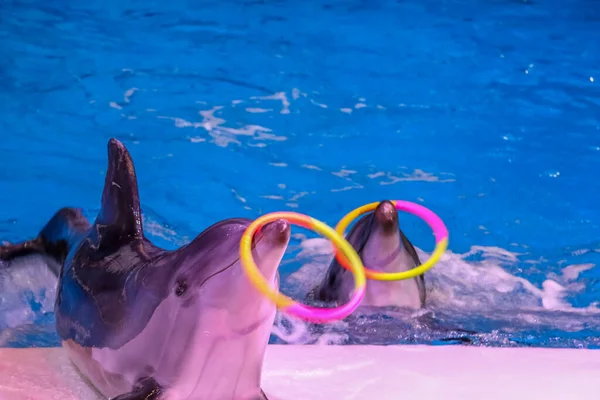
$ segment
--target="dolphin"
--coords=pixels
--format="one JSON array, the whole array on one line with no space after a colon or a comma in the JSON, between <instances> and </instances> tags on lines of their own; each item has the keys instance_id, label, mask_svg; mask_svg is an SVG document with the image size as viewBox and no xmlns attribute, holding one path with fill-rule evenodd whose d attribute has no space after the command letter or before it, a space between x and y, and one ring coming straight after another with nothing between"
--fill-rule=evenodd
<instances>
[{"instance_id":1,"label":"dolphin","mask_svg":"<svg viewBox=\"0 0 600 400\"><path fill-rule=\"evenodd\" d=\"M69 207L60 209L33 240L0 246L0 258L7 264L21 256L39 254L56 260L58 281L55 311L57 332L68 355L81 374L105 397L115 400L249 400L268 399L260 386L263 360L276 312L275 306L251 286L240 265L239 244L243 233L252 221L240 218L225 219L207 228L188 244L172 251L159 248L144 236L136 175L130 154L121 142L111 138L108 143L108 165L99 213L92 225L82 214L81 209ZM253 240L252 252L260 270L273 287L279 286L278 268L290 239L290 224L281 218L263 227Z\"/></svg>"},{"instance_id":2,"label":"dolphin","mask_svg":"<svg viewBox=\"0 0 600 400\"><path fill-rule=\"evenodd\" d=\"M399 227L398 213L393 203L387 200L380 202L376 209L371 213L364 216L355 224L346 238L359 255L366 268L388 273L406 271L422 265L414 247ZM360 306L373 306L378 307L395 306L413 310L419 309L425 306L426 296L425 277L421 275L417 277L399 281L384 281L368 280L365 295ZM348 302L354 290L354 279L351 272L342 267L335 258L330 265L322 281L309 292L309 298L320 301L341 304Z\"/></svg>"}]
</instances>

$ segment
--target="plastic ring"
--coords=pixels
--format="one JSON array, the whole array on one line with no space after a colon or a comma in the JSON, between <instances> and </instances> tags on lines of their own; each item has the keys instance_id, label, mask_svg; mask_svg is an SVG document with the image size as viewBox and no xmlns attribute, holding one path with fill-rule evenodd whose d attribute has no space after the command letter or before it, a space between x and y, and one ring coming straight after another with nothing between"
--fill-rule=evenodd
<instances>
[{"instance_id":1,"label":"plastic ring","mask_svg":"<svg viewBox=\"0 0 600 400\"><path fill-rule=\"evenodd\" d=\"M240 247L240 259L244 270L253 286L262 294L269 299L280 309L284 312L312 322L327 322L342 319L351 314L359 305L365 295L366 279L363 265L359 256L349 243L332 228L322 222L308 216L293 212L274 212L260 217L251 223L242 236ZM251 253L252 240L257 231L265 225L279 219L286 219L291 223L314 231L331 240L340 255L338 261L353 273L355 281L355 289L352 297L349 302L339 307L327 309L303 305L280 293L274 292L267 281L260 273Z\"/></svg>"},{"instance_id":2,"label":"plastic ring","mask_svg":"<svg viewBox=\"0 0 600 400\"><path fill-rule=\"evenodd\" d=\"M395 205L397 210L408 212L417 216L424 220L432 229L434 233L436 242L436 247L428 260L419 266L408 271L392 273L387 273L371 270L365 267L365 275L367 279L383 281L392 281L410 279L418 276L424 273L430 269L437 263L448 246L448 231L442 220L434 213L430 210L420 205L405 201L396 200L391 202ZM380 202L374 202L358 208L350 212L339 221L336 227L337 233L343 236L345 231L353 220L366 213L375 210ZM336 250L336 257L343 256ZM342 266L347 266L343 262Z\"/></svg>"}]
</instances>

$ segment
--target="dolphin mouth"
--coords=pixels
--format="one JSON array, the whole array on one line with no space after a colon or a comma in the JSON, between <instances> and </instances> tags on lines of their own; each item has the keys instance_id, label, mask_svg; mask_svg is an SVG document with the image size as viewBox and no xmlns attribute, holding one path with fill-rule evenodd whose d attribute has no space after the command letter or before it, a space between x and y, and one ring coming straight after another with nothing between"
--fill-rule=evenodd
<instances>
[{"instance_id":1,"label":"dolphin mouth","mask_svg":"<svg viewBox=\"0 0 600 400\"><path fill-rule=\"evenodd\" d=\"M205 278L200 284L200 286L204 285L206 282L215 277L226 271L241 260L239 254L237 258L236 258L229 264ZM262 240L264 236L262 236L256 240L253 240L251 246L251 251L255 249L257 244Z\"/></svg>"},{"instance_id":2,"label":"dolphin mouth","mask_svg":"<svg viewBox=\"0 0 600 400\"><path fill-rule=\"evenodd\" d=\"M250 251L255 250L257 245L263 241L271 239L273 240L272 245L282 244L288 240L290 235L290 226L288 222L282 219L264 225L255 235L252 241ZM202 282L200 286L205 284L206 282L224 272L240 261L239 251L238 255L231 263L207 277ZM269 237L268 233L274 233L276 237ZM273 228L277 230L276 232L272 232Z\"/></svg>"},{"instance_id":3,"label":"dolphin mouth","mask_svg":"<svg viewBox=\"0 0 600 400\"><path fill-rule=\"evenodd\" d=\"M270 315L266 314L261 317L256 321L244 327L235 329L230 327L232 334L229 338L242 337L247 335L257 330L266 322L271 318ZM279 278L277 275L276 279L279 280Z\"/></svg>"}]
</instances>

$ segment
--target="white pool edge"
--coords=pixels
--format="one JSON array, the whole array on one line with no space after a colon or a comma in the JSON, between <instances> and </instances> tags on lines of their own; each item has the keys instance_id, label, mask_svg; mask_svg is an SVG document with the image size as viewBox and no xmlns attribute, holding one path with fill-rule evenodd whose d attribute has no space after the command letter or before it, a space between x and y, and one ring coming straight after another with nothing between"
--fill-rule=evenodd
<instances>
[{"instance_id":1,"label":"white pool edge","mask_svg":"<svg viewBox=\"0 0 600 400\"><path fill-rule=\"evenodd\" d=\"M517 348L490 348L466 346L430 346L424 345L382 346L268 345L263 372L263 388L271 400L359 400L363 399L392 400L409 399L430 400L494 400L498 399L589 400L600 398L600 351L577 349ZM46 399L77 400L99 399L98 395L82 382L61 348L30 348L26 349L0 349L0 400L42 400Z\"/></svg>"}]
</instances>

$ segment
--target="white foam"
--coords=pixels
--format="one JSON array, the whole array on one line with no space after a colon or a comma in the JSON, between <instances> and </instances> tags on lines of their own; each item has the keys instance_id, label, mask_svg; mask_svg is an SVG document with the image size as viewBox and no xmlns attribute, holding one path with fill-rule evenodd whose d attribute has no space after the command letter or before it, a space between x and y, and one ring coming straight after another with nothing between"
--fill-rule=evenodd
<instances>
[{"instance_id":1,"label":"white foam","mask_svg":"<svg viewBox=\"0 0 600 400\"><path fill-rule=\"evenodd\" d=\"M281 101L282 105L281 114L290 114L289 106L290 108L290 102L285 92L278 92L274 94L269 96L255 96L250 99L257 100L274 100ZM293 93L294 100L298 98L296 92Z\"/></svg>"},{"instance_id":2,"label":"white foam","mask_svg":"<svg viewBox=\"0 0 600 400\"><path fill-rule=\"evenodd\" d=\"M585 290L584 284L577 279L581 273L595 267L593 263L563 265L559 273L549 272L544 280L539 285L508 271L516 271L520 253L496 247L474 246L464 254L457 254L447 251L436 266L426 274L427 294L427 309L408 315L400 316L400 320L410 322L428 312L445 314L450 319L476 316L505 322L505 332L526 325L530 327L543 326L575 333L584 329L600 329L600 308L596 302L584 307L576 307L568 301L570 297ZM56 278L42 263L47 262L40 258L30 257L20 260L21 268L0 269L0 328L12 328L31 323L43 313L52 311L55 296ZM283 292L301 300L323 276L332 258L332 247L330 241L319 238L308 238L300 234L294 234L294 238L300 239L299 251L294 260L285 263L302 261L304 265L285 280L282 285ZM288 343L340 343L347 339L354 325L343 322L331 323L317 333L301 321L279 314L273 328L273 335ZM146 232L178 245L183 244L175 230L164 226L154 218L144 217ZM30 301L40 303L40 310L34 313ZM429 254L417 249L421 260L427 259ZM479 256L479 261L466 261L473 256Z\"/></svg>"},{"instance_id":3,"label":"white foam","mask_svg":"<svg viewBox=\"0 0 600 400\"><path fill-rule=\"evenodd\" d=\"M434 307L443 307L462 308L472 311L492 308L497 305L504 304L508 301L519 308L531 310L557 310L579 313L600 313L600 309L596 306L585 308L575 308L564 299L569 289L550 277L542 283L541 288L524 278L511 274L502 265L517 264L519 253L495 247L472 246L470 250L462 255L448 251L442 256L439 262L427 275L429 285L428 292L429 303ZM317 257L317 259L307 263L301 269L290 276L290 281L304 286L313 284L319 280L333 257L331 244L327 239L311 238L302 241L298 258ZM576 279L578 274L593 267L593 263L582 265L569 265L563 268L563 276L568 280ZM465 261L465 258L477 254L481 255L482 261ZM417 248L420 259L425 261L431 255Z\"/></svg>"},{"instance_id":4,"label":"white foam","mask_svg":"<svg viewBox=\"0 0 600 400\"><path fill-rule=\"evenodd\" d=\"M53 311L56 290L57 278L47 266L54 261L39 255L31 255L16 259L10 263L8 268L3 268L0 263L0 329L13 328L30 323L42 314ZM32 301L40 306L38 311L34 311L31 305Z\"/></svg>"},{"instance_id":5,"label":"white foam","mask_svg":"<svg viewBox=\"0 0 600 400\"><path fill-rule=\"evenodd\" d=\"M35 254L17 258L9 262L0 262L0 346L12 335L7 328L15 328L34 323L36 319L46 313L53 312L57 285L57 278L48 266L51 266L58 271L59 266L54 260L46 256ZM189 242L189 237L182 235L163 223L156 217L150 213L143 213L144 229L147 235L158 237L174 245L179 246ZM36 309L32 308L32 303L37 304Z\"/></svg>"},{"instance_id":6,"label":"white foam","mask_svg":"<svg viewBox=\"0 0 600 400\"><path fill-rule=\"evenodd\" d=\"M577 279L581 273L594 267L596 265L589 263L585 264L576 264L570 265L562 269L562 277L567 281L572 281Z\"/></svg>"},{"instance_id":7,"label":"white foam","mask_svg":"<svg viewBox=\"0 0 600 400\"><path fill-rule=\"evenodd\" d=\"M586 307L575 307L567 301L568 296L582 290L582 284L573 282L581 272L593 268L593 264L576 264L563 267L561 276L550 273L540 287L527 279L510 273L508 269L519 262L519 253L496 247L472 246L470 250L463 254L458 254L448 251L442 256L438 264L426 274L427 294L427 309L413 314L409 317L414 318L426 312L442 312L452 316L472 316L479 315L485 318L507 320L509 331L511 323L516 321L533 326L545 324L566 331L577 331L586 328L587 321L580 317L584 315L593 316L600 315L600 309L596 303ZM317 282L321 281L333 257L331 244L327 239L316 238L302 239L297 259L308 259L301 268L289 276L285 284L294 295L301 296L309 291ZM317 338L318 333L310 333L303 322L287 316L281 316L276 321L276 326L273 333L285 342L294 344L313 343ZM338 343L346 338L339 330L328 327L327 333L338 332ZM421 260L427 259L430 254L416 248ZM481 261L466 261L466 258L479 254ZM560 312L562 316L558 317L549 312Z\"/></svg>"}]
</instances>

